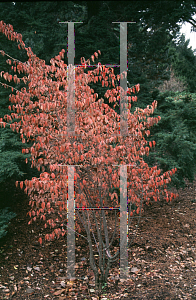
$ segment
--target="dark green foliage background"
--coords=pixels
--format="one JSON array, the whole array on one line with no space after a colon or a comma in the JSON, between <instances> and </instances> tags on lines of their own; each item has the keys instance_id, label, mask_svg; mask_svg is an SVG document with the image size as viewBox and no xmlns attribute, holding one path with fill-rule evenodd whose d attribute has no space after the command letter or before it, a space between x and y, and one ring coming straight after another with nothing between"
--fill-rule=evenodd
<instances>
[{"instance_id":1,"label":"dark green foliage background","mask_svg":"<svg viewBox=\"0 0 196 300\"><path fill-rule=\"evenodd\" d=\"M172 176L172 183L170 186L174 185L178 188L181 187L185 187L184 179L187 178L192 182L196 173L196 121L196 93L191 94L186 92L166 92L161 94L157 97L158 107L154 115L161 115L161 121L150 130L152 135L149 140L156 140L156 146L154 150L150 152L149 156L145 160L151 165L157 164L164 172L172 168L177 168L178 170L176 175Z\"/></svg>"},{"instance_id":2,"label":"dark green foliage background","mask_svg":"<svg viewBox=\"0 0 196 300\"><path fill-rule=\"evenodd\" d=\"M17 215L16 214L12 212L9 212L8 208L5 208L0 210L0 239L6 235L7 233L6 228L7 230L8 224L8 222L13 218Z\"/></svg>"}]
</instances>

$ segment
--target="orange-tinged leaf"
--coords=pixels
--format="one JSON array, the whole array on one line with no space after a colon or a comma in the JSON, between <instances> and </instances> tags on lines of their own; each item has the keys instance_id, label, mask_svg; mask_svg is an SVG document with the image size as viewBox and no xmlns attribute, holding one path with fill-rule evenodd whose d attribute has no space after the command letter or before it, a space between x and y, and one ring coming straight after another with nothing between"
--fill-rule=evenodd
<instances>
[{"instance_id":1,"label":"orange-tinged leaf","mask_svg":"<svg viewBox=\"0 0 196 300\"><path fill-rule=\"evenodd\" d=\"M53 295L58 296L62 294L66 289L59 289L61 290L57 290L57 291L53 293Z\"/></svg>"},{"instance_id":2,"label":"orange-tinged leaf","mask_svg":"<svg viewBox=\"0 0 196 300\"><path fill-rule=\"evenodd\" d=\"M112 177L112 179L114 182L116 178L116 174L115 173Z\"/></svg>"},{"instance_id":3,"label":"orange-tinged leaf","mask_svg":"<svg viewBox=\"0 0 196 300\"><path fill-rule=\"evenodd\" d=\"M78 163L79 159L79 157L77 153L75 153L75 162Z\"/></svg>"},{"instance_id":4,"label":"orange-tinged leaf","mask_svg":"<svg viewBox=\"0 0 196 300\"><path fill-rule=\"evenodd\" d=\"M82 207L85 207L86 205L86 201L84 199L82 202Z\"/></svg>"},{"instance_id":5,"label":"orange-tinged leaf","mask_svg":"<svg viewBox=\"0 0 196 300\"><path fill-rule=\"evenodd\" d=\"M21 180L20 185L21 190L23 187L23 182Z\"/></svg>"},{"instance_id":6,"label":"orange-tinged leaf","mask_svg":"<svg viewBox=\"0 0 196 300\"><path fill-rule=\"evenodd\" d=\"M112 173L112 169L109 165L108 170L110 174Z\"/></svg>"}]
</instances>

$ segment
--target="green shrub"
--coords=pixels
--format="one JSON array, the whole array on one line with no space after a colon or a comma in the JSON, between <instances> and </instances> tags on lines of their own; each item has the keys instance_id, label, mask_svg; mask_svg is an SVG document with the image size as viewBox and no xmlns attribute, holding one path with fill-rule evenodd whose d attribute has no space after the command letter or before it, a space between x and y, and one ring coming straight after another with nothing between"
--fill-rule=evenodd
<instances>
[{"instance_id":1,"label":"green shrub","mask_svg":"<svg viewBox=\"0 0 196 300\"><path fill-rule=\"evenodd\" d=\"M8 212L8 207L5 208L0 210L0 239L6 235L7 233L6 229L8 226L9 221L16 216L16 213L12 212Z\"/></svg>"}]
</instances>

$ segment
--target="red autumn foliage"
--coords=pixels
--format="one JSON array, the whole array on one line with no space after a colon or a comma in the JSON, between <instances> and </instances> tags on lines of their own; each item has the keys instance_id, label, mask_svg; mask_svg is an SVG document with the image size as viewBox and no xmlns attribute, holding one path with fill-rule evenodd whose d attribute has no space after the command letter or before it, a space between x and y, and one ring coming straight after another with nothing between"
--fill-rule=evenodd
<instances>
[{"instance_id":1,"label":"red autumn foliage","mask_svg":"<svg viewBox=\"0 0 196 300\"><path fill-rule=\"evenodd\" d=\"M116 192L112 192L112 187L120 188L119 177L121 171L113 165L127 165L127 180L129 212L129 218L135 211L131 211L131 204L135 203L137 214L141 214L142 205L145 201L148 205L151 198L157 201L162 194L167 202L172 200L176 195L166 190L167 183L171 182L171 176L178 170L174 169L159 176L161 172L156 166L150 168L143 160L143 155L148 155L150 148L155 147L155 141L147 143L143 135L150 136L149 128L160 121L160 117L156 118L148 117L155 111L157 104L156 100L144 109L137 108L133 115L128 109L128 136L119 136L119 126L120 116L101 99L97 100L97 94L87 85L91 82L101 81L103 86L110 87L104 95L117 106L122 90L118 85L115 89L115 84L124 74L115 76L112 68L107 68L99 64L96 69L85 74L83 69L90 64L90 60L81 59L82 67L67 66L62 60L66 50L62 49L58 56L50 60L51 65L47 65L34 54L30 48L25 48L21 35L14 32L12 25L7 25L1 20L0 25L0 31L10 39L18 41L18 46L26 50L29 58L27 62L23 63L12 58L7 61L9 65L14 64L14 71L26 74L21 79L16 75L12 76L8 73L0 72L1 77L10 82L18 82L22 80L29 86L20 91L16 90L16 94L10 94L10 100L13 104L12 109L16 111L9 116L4 116L7 122L0 118L1 126L9 124L13 131L20 131L22 142L34 141L34 145L27 150L31 153L31 164L43 172L39 177L24 181L30 200L29 204L33 207L28 215L33 217L29 223L36 220L35 210L41 219L46 220L45 227L49 226L54 229L51 234L45 234L45 240L52 240L56 237L64 236L65 230L58 225L64 221L67 205L67 176L68 170L66 165L81 165L75 168L75 197L76 207L86 208L93 205L98 208L106 206L111 207L119 204ZM67 108L68 88L67 67L68 69L69 80L74 80L74 69L75 71L75 135L69 137L67 127ZM127 93L132 94L139 91L139 84L134 87L128 88ZM131 108L131 101L137 101L137 96L128 97L128 107ZM88 232L87 221L83 210L84 226ZM95 52L91 57L93 61L99 55ZM81 232L80 225L76 224L77 231ZM110 251L106 250L107 256L111 259ZM20 120L18 122L10 123L15 118ZM20 187L23 188L23 182L20 182ZM27 149L23 149L21 153L25 153ZM1 55L7 55L2 50ZM39 237L40 245L43 241ZM32 101L36 97L38 101ZM108 211L104 211L105 217ZM108 241L105 242L108 248Z\"/></svg>"}]
</instances>

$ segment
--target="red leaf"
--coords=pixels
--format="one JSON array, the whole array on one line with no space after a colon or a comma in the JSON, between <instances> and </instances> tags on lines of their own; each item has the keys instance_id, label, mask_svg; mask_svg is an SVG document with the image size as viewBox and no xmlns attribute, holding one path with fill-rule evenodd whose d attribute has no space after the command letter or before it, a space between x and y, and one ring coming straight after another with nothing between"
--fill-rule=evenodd
<instances>
[{"instance_id":1,"label":"red leaf","mask_svg":"<svg viewBox=\"0 0 196 300\"><path fill-rule=\"evenodd\" d=\"M112 173L112 169L109 165L108 170L110 174Z\"/></svg>"}]
</instances>

